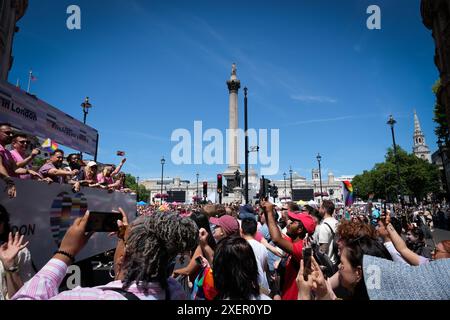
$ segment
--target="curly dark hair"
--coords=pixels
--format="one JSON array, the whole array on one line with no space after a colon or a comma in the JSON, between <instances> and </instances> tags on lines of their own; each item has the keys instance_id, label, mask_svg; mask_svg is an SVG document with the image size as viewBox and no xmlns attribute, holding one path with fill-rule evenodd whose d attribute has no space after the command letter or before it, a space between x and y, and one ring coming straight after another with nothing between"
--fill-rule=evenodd
<instances>
[{"instance_id":1,"label":"curly dark hair","mask_svg":"<svg viewBox=\"0 0 450 320\"><path fill-rule=\"evenodd\" d=\"M133 222L126 244L124 263L125 274L123 282L123 288L128 289L134 282L143 293L148 293L148 283L157 281L164 290L168 287L167 280L171 273L169 269L170 264L177 254L181 252L193 250L198 245L198 228L192 219L180 217L177 213L169 213L157 212L150 216L142 216Z\"/></svg>"},{"instance_id":2,"label":"curly dark hair","mask_svg":"<svg viewBox=\"0 0 450 320\"><path fill-rule=\"evenodd\" d=\"M226 299L237 300L249 300L259 296L258 270L257 263L253 250L249 243L243 238L236 236L230 236L220 241L215 251L213 263L213 271L214 285L218 292L216 299L222 300Z\"/></svg>"}]
</instances>

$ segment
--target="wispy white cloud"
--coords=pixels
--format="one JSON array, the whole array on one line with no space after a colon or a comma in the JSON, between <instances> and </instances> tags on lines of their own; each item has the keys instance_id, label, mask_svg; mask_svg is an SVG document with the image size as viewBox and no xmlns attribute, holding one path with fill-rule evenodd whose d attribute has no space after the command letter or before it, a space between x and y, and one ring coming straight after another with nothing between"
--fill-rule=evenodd
<instances>
[{"instance_id":1,"label":"wispy white cloud","mask_svg":"<svg viewBox=\"0 0 450 320\"><path fill-rule=\"evenodd\" d=\"M332 122L357 119L370 118L375 117L379 117L382 115L376 114L368 114L366 115L354 115L337 117L333 118L315 119L300 121L295 122L286 124L286 126L290 126L308 124L321 123Z\"/></svg>"},{"instance_id":2,"label":"wispy white cloud","mask_svg":"<svg viewBox=\"0 0 450 320\"><path fill-rule=\"evenodd\" d=\"M170 137L164 137L146 133L145 132L129 131L125 131L121 132L122 137L123 136L130 136L137 137L149 140L161 142L170 142ZM108 134L112 134L114 135L118 133L115 131L108 130L104 130L101 132Z\"/></svg>"},{"instance_id":3,"label":"wispy white cloud","mask_svg":"<svg viewBox=\"0 0 450 320\"><path fill-rule=\"evenodd\" d=\"M299 95L291 95L291 99L298 101L304 102L323 103L336 103L337 101L337 99L324 96L317 96Z\"/></svg>"}]
</instances>

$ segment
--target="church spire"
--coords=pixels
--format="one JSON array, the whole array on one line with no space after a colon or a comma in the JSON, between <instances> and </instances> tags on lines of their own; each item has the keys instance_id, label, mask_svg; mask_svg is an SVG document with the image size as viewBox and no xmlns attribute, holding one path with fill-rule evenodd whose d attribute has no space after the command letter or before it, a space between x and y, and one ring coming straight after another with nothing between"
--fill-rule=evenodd
<instances>
[{"instance_id":1,"label":"church spire","mask_svg":"<svg viewBox=\"0 0 450 320\"><path fill-rule=\"evenodd\" d=\"M429 148L426 143L425 138L425 136L421 128L420 122L416 111L414 109L414 138L413 136L414 141L413 152L417 157L427 161L431 163L431 154Z\"/></svg>"},{"instance_id":2,"label":"church spire","mask_svg":"<svg viewBox=\"0 0 450 320\"><path fill-rule=\"evenodd\" d=\"M414 132L419 134L423 134L421 128L420 122L418 117L417 114L416 110L414 110L414 126L415 130Z\"/></svg>"}]
</instances>

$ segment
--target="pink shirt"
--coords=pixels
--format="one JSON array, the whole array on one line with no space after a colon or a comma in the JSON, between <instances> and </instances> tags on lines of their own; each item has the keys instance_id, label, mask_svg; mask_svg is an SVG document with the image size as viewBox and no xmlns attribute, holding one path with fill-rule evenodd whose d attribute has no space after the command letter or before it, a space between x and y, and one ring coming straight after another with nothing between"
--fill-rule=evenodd
<instances>
[{"instance_id":1,"label":"pink shirt","mask_svg":"<svg viewBox=\"0 0 450 320\"><path fill-rule=\"evenodd\" d=\"M14 171L14 166L15 162L13 157L10 151L6 149L0 144L0 157L2 161L3 166L6 170L8 174L8 176L13 177L18 177L18 176Z\"/></svg>"},{"instance_id":2,"label":"pink shirt","mask_svg":"<svg viewBox=\"0 0 450 320\"><path fill-rule=\"evenodd\" d=\"M58 289L66 275L68 266L59 259L51 259L41 270L16 293L12 300L126 300L126 298L117 292L106 289L109 288L122 288L122 281L115 281L104 286L92 288L84 288L78 287L72 290L59 293ZM133 283L127 291L133 293L141 300L164 300L166 297L166 293L157 282L148 283L148 293L146 294ZM186 295L178 282L171 277L168 281L171 300L186 300Z\"/></svg>"},{"instance_id":3,"label":"pink shirt","mask_svg":"<svg viewBox=\"0 0 450 320\"><path fill-rule=\"evenodd\" d=\"M106 184L111 185L109 184L114 184L114 181L112 177L104 177L102 173L99 173L97 176L97 182L101 184Z\"/></svg>"},{"instance_id":4,"label":"pink shirt","mask_svg":"<svg viewBox=\"0 0 450 320\"><path fill-rule=\"evenodd\" d=\"M16 164L23 161L24 159L17 150L13 150L12 149L11 154ZM31 179L31 175L27 175L29 174L25 175L20 175L20 179L27 179L25 180ZM31 167L29 164L24 167L24 168L29 169L31 169Z\"/></svg>"}]
</instances>

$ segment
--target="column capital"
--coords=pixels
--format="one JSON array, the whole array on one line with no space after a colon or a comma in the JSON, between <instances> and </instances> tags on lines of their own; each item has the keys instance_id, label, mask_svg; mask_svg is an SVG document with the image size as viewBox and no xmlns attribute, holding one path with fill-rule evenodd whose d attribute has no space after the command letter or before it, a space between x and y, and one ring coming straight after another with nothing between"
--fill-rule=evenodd
<instances>
[{"instance_id":1,"label":"column capital","mask_svg":"<svg viewBox=\"0 0 450 320\"><path fill-rule=\"evenodd\" d=\"M228 88L230 92L230 93L235 92L237 93L241 86L240 80L228 80L227 83Z\"/></svg>"}]
</instances>

